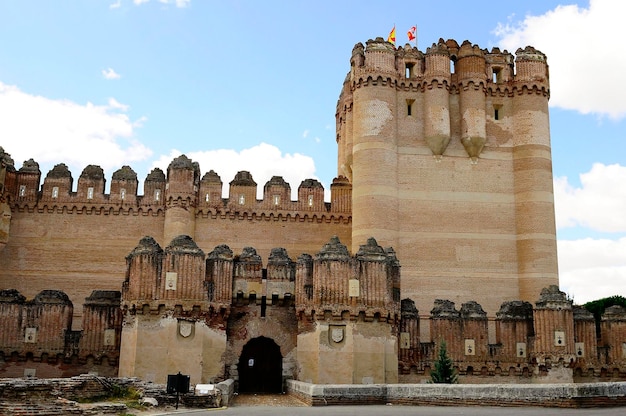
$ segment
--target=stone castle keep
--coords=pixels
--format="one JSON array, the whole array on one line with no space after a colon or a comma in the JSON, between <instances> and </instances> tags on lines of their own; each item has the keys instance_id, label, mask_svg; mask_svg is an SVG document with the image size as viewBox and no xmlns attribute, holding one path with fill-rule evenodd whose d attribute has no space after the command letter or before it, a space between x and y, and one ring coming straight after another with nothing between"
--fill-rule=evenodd
<instances>
[{"instance_id":1,"label":"stone castle keep","mask_svg":"<svg viewBox=\"0 0 626 416\"><path fill-rule=\"evenodd\" d=\"M38 163L30 159L17 170L8 152L0 151L0 377L67 376L93 371L103 375L134 376L164 384L168 374L190 374L192 385L234 378L241 392L280 392L287 378L310 382L358 384L412 382L426 380L442 340L465 382L543 382L626 377L626 309L610 307L599 322L559 291L548 107L549 73L545 55L531 47L510 52L441 40L423 52L412 46L397 47L379 38L355 45L336 109L338 157L337 175L330 187L330 201L325 203L322 183L310 178L298 185L297 200L291 200L291 186L277 175L263 185L263 199L257 200L257 184L250 173L242 170L228 183L228 198L222 198L223 181L213 169L202 175L199 165L183 155L172 161L166 172L155 168L143 181L143 195L138 195L139 181L131 166L123 166L112 174L109 194L105 193L106 177L100 166L86 166L74 187L72 174L62 162L49 171L42 182Z\"/></svg>"}]
</instances>

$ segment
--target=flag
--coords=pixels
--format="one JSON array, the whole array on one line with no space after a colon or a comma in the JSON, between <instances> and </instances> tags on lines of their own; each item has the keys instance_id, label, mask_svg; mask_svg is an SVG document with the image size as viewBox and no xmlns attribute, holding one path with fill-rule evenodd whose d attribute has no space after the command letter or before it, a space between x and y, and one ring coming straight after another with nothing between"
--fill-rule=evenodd
<instances>
[{"instance_id":1,"label":"flag","mask_svg":"<svg viewBox=\"0 0 626 416\"><path fill-rule=\"evenodd\" d=\"M407 33L408 39L410 41L411 41L415 40L416 36L416 26L412 26Z\"/></svg>"},{"instance_id":2,"label":"flag","mask_svg":"<svg viewBox=\"0 0 626 416\"><path fill-rule=\"evenodd\" d=\"M389 34L387 41L394 44L395 45L396 38L395 29L395 24L394 26L390 33Z\"/></svg>"}]
</instances>

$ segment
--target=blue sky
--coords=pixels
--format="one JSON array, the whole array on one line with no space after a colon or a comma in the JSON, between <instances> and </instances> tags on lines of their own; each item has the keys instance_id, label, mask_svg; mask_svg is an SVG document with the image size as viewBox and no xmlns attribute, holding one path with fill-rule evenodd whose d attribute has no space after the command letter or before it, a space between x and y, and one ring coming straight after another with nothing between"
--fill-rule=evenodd
<instances>
[{"instance_id":1,"label":"blue sky","mask_svg":"<svg viewBox=\"0 0 626 416\"><path fill-rule=\"evenodd\" d=\"M142 182L153 166L164 168L181 152L199 162L203 173L213 168L226 186L238 170L250 170L260 187L273 175L283 175L295 192L302 178L316 177L328 188L336 172L335 107L354 44L387 34L395 24L398 44L407 43L406 30L417 24L419 49L423 51L439 39L469 40L483 48L498 47L512 51L530 44L548 55L551 79L551 121L561 287L578 303L616 294L626 296L626 136L626 58L624 50L626 2L620 0L508 2L447 0L386 3L378 1L290 1L112 0L20 1L0 0L0 145L14 158L17 169L30 157L39 162L43 176L57 163L67 163L76 182L83 168L89 164L101 164L107 177L123 165L131 165Z\"/></svg>"}]
</instances>

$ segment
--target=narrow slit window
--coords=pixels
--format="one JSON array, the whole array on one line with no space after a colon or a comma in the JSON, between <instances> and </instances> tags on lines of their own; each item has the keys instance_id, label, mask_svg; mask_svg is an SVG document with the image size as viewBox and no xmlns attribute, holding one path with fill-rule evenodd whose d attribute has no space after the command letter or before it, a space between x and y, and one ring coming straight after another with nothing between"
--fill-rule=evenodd
<instances>
[{"instance_id":1,"label":"narrow slit window","mask_svg":"<svg viewBox=\"0 0 626 416\"><path fill-rule=\"evenodd\" d=\"M208 193L206 193L205 198L205 202L209 202L210 200L210 194Z\"/></svg>"},{"instance_id":2,"label":"narrow slit window","mask_svg":"<svg viewBox=\"0 0 626 416\"><path fill-rule=\"evenodd\" d=\"M407 107L407 116L412 116L413 105L415 100L411 99L407 99L406 101Z\"/></svg>"},{"instance_id":3,"label":"narrow slit window","mask_svg":"<svg viewBox=\"0 0 626 416\"><path fill-rule=\"evenodd\" d=\"M244 205L245 203L245 197L243 194L239 196L239 203L240 205Z\"/></svg>"},{"instance_id":4,"label":"narrow slit window","mask_svg":"<svg viewBox=\"0 0 626 416\"><path fill-rule=\"evenodd\" d=\"M262 296L261 309L261 317L265 317L266 316L267 298L266 296Z\"/></svg>"},{"instance_id":5,"label":"narrow slit window","mask_svg":"<svg viewBox=\"0 0 626 416\"><path fill-rule=\"evenodd\" d=\"M156 201L160 201L161 191L160 189L156 189L154 193L154 200Z\"/></svg>"},{"instance_id":6,"label":"narrow slit window","mask_svg":"<svg viewBox=\"0 0 626 416\"><path fill-rule=\"evenodd\" d=\"M20 197L24 197L26 194L26 186L24 185L20 185L19 191L19 195Z\"/></svg>"},{"instance_id":7,"label":"narrow slit window","mask_svg":"<svg viewBox=\"0 0 626 416\"><path fill-rule=\"evenodd\" d=\"M456 57L451 57L450 62L450 68L451 74L454 74L456 71L455 65L456 63Z\"/></svg>"},{"instance_id":8,"label":"narrow slit window","mask_svg":"<svg viewBox=\"0 0 626 416\"><path fill-rule=\"evenodd\" d=\"M126 190L125 188L121 188L120 193L120 197L123 201L125 198L126 194Z\"/></svg>"},{"instance_id":9,"label":"narrow slit window","mask_svg":"<svg viewBox=\"0 0 626 416\"><path fill-rule=\"evenodd\" d=\"M280 203L280 196L278 195L274 195L273 198L274 205L279 205Z\"/></svg>"},{"instance_id":10,"label":"narrow slit window","mask_svg":"<svg viewBox=\"0 0 626 416\"><path fill-rule=\"evenodd\" d=\"M313 195L309 195L308 198L308 206L313 206L313 204L314 200Z\"/></svg>"},{"instance_id":11,"label":"narrow slit window","mask_svg":"<svg viewBox=\"0 0 626 416\"><path fill-rule=\"evenodd\" d=\"M93 199L94 195L94 189L93 187L89 187L87 190L87 199Z\"/></svg>"},{"instance_id":12,"label":"narrow slit window","mask_svg":"<svg viewBox=\"0 0 626 416\"><path fill-rule=\"evenodd\" d=\"M408 63L410 64L406 64L405 69L405 78L408 79L412 78L414 75L414 64L412 63Z\"/></svg>"},{"instance_id":13,"label":"narrow slit window","mask_svg":"<svg viewBox=\"0 0 626 416\"><path fill-rule=\"evenodd\" d=\"M495 83L501 83L502 81L502 70L503 69L495 67L497 68L493 68L492 77L492 82Z\"/></svg>"},{"instance_id":14,"label":"narrow slit window","mask_svg":"<svg viewBox=\"0 0 626 416\"><path fill-rule=\"evenodd\" d=\"M58 198L58 191L59 191L58 187L53 187L52 190L52 198Z\"/></svg>"},{"instance_id":15,"label":"narrow slit window","mask_svg":"<svg viewBox=\"0 0 626 416\"><path fill-rule=\"evenodd\" d=\"M499 106L494 106L494 113L493 111L494 120L500 120L501 118L501 107Z\"/></svg>"}]
</instances>

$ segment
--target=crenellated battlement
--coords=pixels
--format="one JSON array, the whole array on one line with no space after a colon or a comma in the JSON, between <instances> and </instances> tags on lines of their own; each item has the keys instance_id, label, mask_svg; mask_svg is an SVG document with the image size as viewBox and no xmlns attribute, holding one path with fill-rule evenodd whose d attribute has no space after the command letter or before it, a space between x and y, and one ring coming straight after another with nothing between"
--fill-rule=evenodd
<instances>
[{"instance_id":1,"label":"crenellated battlement","mask_svg":"<svg viewBox=\"0 0 626 416\"><path fill-rule=\"evenodd\" d=\"M144 195L138 195L139 183L136 172L127 164L114 172L111 179L110 193L105 193L106 181L103 169L96 165L88 165L79 176L76 190L73 190L74 179L67 166L62 163L56 165L48 172L40 187L41 175L38 163L30 159L17 171L13 166L9 155L3 152L5 162L3 170L2 197L15 208L22 211L85 212L104 214L162 215L169 206L195 207L199 216L244 217L276 217L279 211L282 217L312 218L314 212L316 218L344 217L350 214L350 184L340 177L335 179L331 185L331 203L324 202L324 186L315 179L306 179L298 186L298 199L291 201L291 186L280 176L274 176L264 186L263 199L257 199L257 184L248 171L240 171L230 183L228 197L222 198L223 184L219 175L212 169L200 178L200 166L183 155L173 160L168 168L167 175L159 168L152 169L143 182Z\"/></svg>"},{"instance_id":2,"label":"crenellated battlement","mask_svg":"<svg viewBox=\"0 0 626 416\"><path fill-rule=\"evenodd\" d=\"M400 89L424 90L438 84L446 84L450 88L467 88L467 83L480 84L485 89L485 93L513 95L518 91L541 91L545 94L549 94L549 77L546 56L531 46L516 51L514 56L506 50L502 51L495 46L491 51L484 49L466 40L460 45L453 39L445 41L441 39L427 48L425 53L408 44L396 47L379 36L374 40L368 40L365 46L358 42L353 49L350 62L351 68L347 78L353 88L373 84L381 84Z\"/></svg>"}]
</instances>

